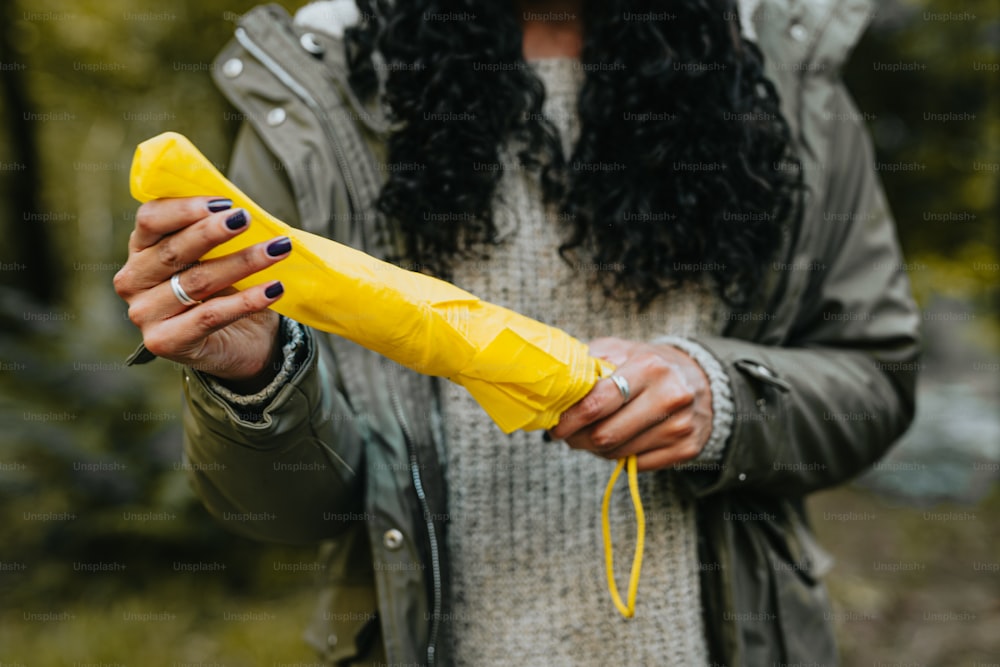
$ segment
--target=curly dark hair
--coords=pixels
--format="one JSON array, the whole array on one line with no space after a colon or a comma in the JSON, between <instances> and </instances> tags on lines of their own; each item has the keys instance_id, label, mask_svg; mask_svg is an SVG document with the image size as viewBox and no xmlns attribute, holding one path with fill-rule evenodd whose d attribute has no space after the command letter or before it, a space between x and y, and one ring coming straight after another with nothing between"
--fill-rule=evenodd
<instances>
[{"instance_id":1,"label":"curly dark hair","mask_svg":"<svg viewBox=\"0 0 1000 667\"><path fill-rule=\"evenodd\" d=\"M520 147L520 165L540 175L546 199L558 205L566 232L560 253L567 262L583 253L588 261L618 270L594 272L606 295L633 301L641 309L666 290L711 277L721 297L732 306L744 303L758 284L794 211L802 176L774 85L764 76L762 52L740 34L736 0L584 0L584 40L580 65L586 73L578 104L582 132L568 160L563 156L556 129L542 114L544 87L523 59L521 26L512 0L496 0L357 0L365 20L346 35L352 85L361 96L375 95L377 84L375 52L388 72L383 99L399 127L388 138L389 175L375 204L404 234L409 259L447 278L452 259L493 241L496 232L491 211L493 195L502 174L501 149L508 141Z\"/></svg>"}]
</instances>

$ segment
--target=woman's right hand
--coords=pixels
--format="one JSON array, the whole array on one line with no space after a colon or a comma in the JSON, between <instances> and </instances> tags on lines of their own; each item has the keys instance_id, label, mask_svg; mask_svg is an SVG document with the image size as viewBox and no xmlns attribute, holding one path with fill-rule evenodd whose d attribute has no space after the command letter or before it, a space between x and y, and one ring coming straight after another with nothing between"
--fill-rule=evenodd
<instances>
[{"instance_id":1,"label":"woman's right hand","mask_svg":"<svg viewBox=\"0 0 1000 667\"><path fill-rule=\"evenodd\" d=\"M128 318L141 330L145 346L153 354L216 376L234 389L251 392L264 386L278 372L271 360L280 352L277 348L279 316L268 307L281 297L284 288L277 280L236 292L232 284L288 257L292 241L283 236L222 257L197 262L207 251L245 231L252 222L244 209L233 209L231 201L210 196L154 200L139 206L135 226L130 236L128 260L114 278L115 291L128 303ZM174 292L170 280L177 273L182 290L192 299L203 303L185 306Z\"/></svg>"}]
</instances>

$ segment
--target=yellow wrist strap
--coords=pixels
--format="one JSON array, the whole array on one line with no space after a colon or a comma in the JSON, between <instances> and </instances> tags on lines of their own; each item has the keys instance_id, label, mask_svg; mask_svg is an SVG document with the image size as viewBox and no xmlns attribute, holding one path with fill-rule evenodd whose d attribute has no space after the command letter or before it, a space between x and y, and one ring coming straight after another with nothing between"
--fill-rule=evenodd
<instances>
[{"instance_id":1,"label":"yellow wrist strap","mask_svg":"<svg viewBox=\"0 0 1000 667\"><path fill-rule=\"evenodd\" d=\"M625 618L632 618L635 612L636 598L642 563L645 532L645 518L638 486L636 456L633 455L619 461L607 484L602 503L602 525L608 586L615 606ZM613 544L610 530L609 511L610 502L614 486L622 470L626 465L630 492L636 515L637 532L635 552L627 592L627 604L623 603L615 579L613 563Z\"/></svg>"}]
</instances>

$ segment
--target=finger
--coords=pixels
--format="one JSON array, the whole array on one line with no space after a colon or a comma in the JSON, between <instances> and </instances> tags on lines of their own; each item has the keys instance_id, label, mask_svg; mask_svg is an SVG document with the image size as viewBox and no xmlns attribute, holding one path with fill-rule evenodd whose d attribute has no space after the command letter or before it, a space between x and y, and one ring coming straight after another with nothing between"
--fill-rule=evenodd
<instances>
[{"instance_id":1,"label":"finger","mask_svg":"<svg viewBox=\"0 0 1000 667\"><path fill-rule=\"evenodd\" d=\"M637 466L637 471L642 472L657 470L686 463L692 460L700 453L700 449L690 439L671 447L654 449L638 455L636 460Z\"/></svg>"},{"instance_id":2,"label":"finger","mask_svg":"<svg viewBox=\"0 0 1000 667\"><path fill-rule=\"evenodd\" d=\"M662 425L670 419L672 415L678 418L663 430L664 435L670 432L678 422L684 419L684 410L678 410L679 414L674 415L668 404L662 400L662 396L652 391L647 390L606 418L581 431L572 437L577 448L589 450L608 458L620 458L615 453L655 427Z\"/></svg>"},{"instance_id":3,"label":"finger","mask_svg":"<svg viewBox=\"0 0 1000 667\"><path fill-rule=\"evenodd\" d=\"M596 383L590 392L582 399L561 415L559 423L548 432L552 438L558 440L568 438L582 429L606 417L622 407L624 403L623 397L616 384L609 378L604 378ZM620 376L625 374L616 371Z\"/></svg>"},{"instance_id":4,"label":"finger","mask_svg":"<svg viewBox=\"0 0 1000 667\"><path fill-rule=\"evenodd\" d=\"M631 393L630 400L634 401L652 385L667 387L667 391L659 391L663 403L657 411L660 415L672 412L693 400L687 385L672 363L656 352L640 352L632 356L613 373L627 380ZM609 415L624 404L624 397L612 379L606 378L597 383L590 393L561 416L559 424L549 432L552 439L566 439L581 429Z\"/></svg>"},{"instance_id":5,"label":"finger","mask_svg":"<svg viewBox=\"0 0 1000 667\"><path fill-rule=\"evenodd\" d=\"M136 224L129 241L129 252L138 252L154 245L161 239L210 215L231 208L232 204L231 200L218 197L205 196L201 197L167 198L148 201L139 207L136 214Z\"/></svg>"},{"instance_id":6,"label":"finger","mask_svg":"<svg viewBox=\"0 0 1000 667\"><path fill-rule=\"evenodd\" d=\"M213 214L194 223L173 234L163 238L157 243L131 256L122 271L121 287L126 293L150 289L164 282L172 275L195 265L200 257L213 248L246 231L251 219L244 209L235 209ZM116 275L116 288L118 283Z\"/></svg>"},{"instance_id":7,"label":"finger","mask_svg":"<svg viewBox=\"0 0 1000 667\"><path fill-rule=\"evenodd\" d=\"M230 287L235 283L288 257L291 251L291 240L287 237L279 237L269 241L253 245L240 251L204 262L180 272L177 276L181 289L194 301L203 301ZM134 301L130 310L136 317L149 317L155 319L163 319L187 310L190 306L182 303L174 292L170 282L166 281L153 288Z\"/></svg>"},{"instance_id":8,"label":"finger","mask_svg":"<svg viewBox=\"0 0 1000 667\"><path fill-rule=\"evenodd\" d=\"M249 215L242 208L214 214L162 239L157 243L136 255L132 262L132 273L134 281L152 286L164 282L169 276L195 265L200 257L210 250L245 231L250 223Z\"/></svg>"},{"instance_id":9,"label":"finger","mask_svg":"<svg viewBox=\"0 0 1000 667\"><path fill-rule=\"evenodd\" d=\"M588 343L589 355L606 360L618 367L627 361L629 352L636 343L624 339L612 337L605 337L592 340Z\"/></svg>"},{"instance_id":10,"label":"finger","mask_svg":"<svg viewBox=\"0 0 1000 667\"><path fill-rule=\"evenodd\" d=\"M693 411L689 410L682 410L674 414L670 415L616 447L593 451L604 457L612 460L645 453L657 449L675 447L690 442L697 444L695 421Z\"/></svg>"},{"instance_id":11,"label":"finger","mask_svg":"<svg viewBox=\"0 0 1000 667\"><path fill-rule=\"evenodd\" d=\"M228 295L215 298L159 323L143 336L145 345L152 354L183 363L195 362L205 356L207 339L213 333L235 322L265 310L282 296L284 288L280 281L273 281Z\"/></svg>"}]
</instances>

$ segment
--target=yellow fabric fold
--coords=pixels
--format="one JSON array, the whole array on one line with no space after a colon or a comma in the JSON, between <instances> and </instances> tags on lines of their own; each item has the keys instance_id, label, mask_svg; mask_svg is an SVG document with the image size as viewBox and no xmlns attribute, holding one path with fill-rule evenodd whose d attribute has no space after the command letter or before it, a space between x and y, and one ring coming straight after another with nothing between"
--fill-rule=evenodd
<instances>
[{"instance_id":1,"label":"yellow fabric fold","mask_svg":"<svg viewBox=\"0 0 1000 667\"><path fill-rule=\"evenodd\" d=\"M464 387L503 431L551 429L564 411L584 397L599 379L613 372L611 364L590 356L587 346L563 331L486 301L437 278L406 270L329 239L294 228L272 216L226 179L185 136L168 131L137 146L130 173L131 195L142 203L154 199L206 195L225 196L250 213L251 223L247 230L208 252L201 260L222 256L282 235L292 238L292 252L288 258L234 285L239 289L279 279L285 286L284 296L272 306L275 311L311 327L344 337L423 374L444 377ZM629 618L633 613L643 541L638 542L627 607L621 604L611 569L612 555L607 513L610 491L623 463L619 464L606 492L603 519L610 591L620 611ZM636 481L634 456L629 459L629 479L641 537L644 528Z\"/></svg>"}]
</instances>

